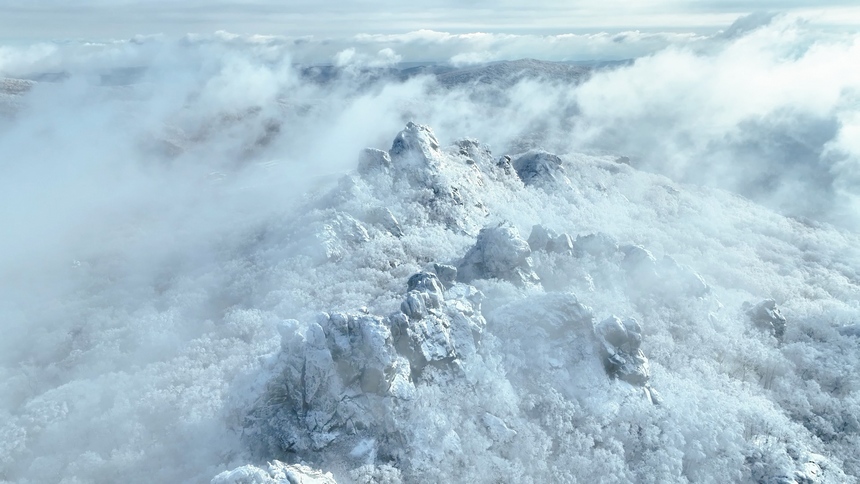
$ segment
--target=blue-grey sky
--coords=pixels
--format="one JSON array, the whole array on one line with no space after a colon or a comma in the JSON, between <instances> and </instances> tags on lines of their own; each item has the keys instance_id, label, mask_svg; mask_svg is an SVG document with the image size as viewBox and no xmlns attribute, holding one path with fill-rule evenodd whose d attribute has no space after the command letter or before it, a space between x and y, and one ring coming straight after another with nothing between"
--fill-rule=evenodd
<instances>
[{"instance_id":1,"label":"blue-grey sky","mask_svg":"<svg viewBox=\"0 0 860 484\"><path fill-rule=\"evenodd\" d=\"M393 0L293 0L287 1L261 0L188 0L180 2L173 0L0 0L0 36L5 41L37 41L41 40L127 38L139 34L181 35L189 32L206 33L222 30L231 32L296 36L346 37L361 33L395 33L426 29L458 33L469 32L551 33L638 30L690 31L707 32L724 27L740 15L762 10L799 13L820 24L852 28L860 25L860 8L855 0L695 0L543 0L528 2L508 0L442 0L435 2L405 2Z\"/></svg>"}]
</instances>

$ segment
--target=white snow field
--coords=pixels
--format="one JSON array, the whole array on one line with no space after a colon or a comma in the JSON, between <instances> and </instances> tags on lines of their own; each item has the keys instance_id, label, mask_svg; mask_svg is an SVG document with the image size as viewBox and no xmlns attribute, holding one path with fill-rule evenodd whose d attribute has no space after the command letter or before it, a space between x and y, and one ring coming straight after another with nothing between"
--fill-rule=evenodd
<instances>
[{"instance_id":1,"label":"white snow field","mask_svg":"<svg viewBox=\"0 0 860 484\"><path fill-rule=\"evenodd\" d=\"M561 482L682 482L851 483L860 477L860 246L856 205L858 77L841 62L858 53L858 37L815 36L801 24L778 20L689 48L671 48L629 63L563 80L542 72L539 61L524 62L536 75L497 66L486 71L519 77L487 80L475 66L447 79L467 79L448 86L429 75L386 77L350 68L325 81L312 80L262 43L130 43L81 57L69 56L68 75L25 82L21 58L5 71L0 122L0 483L198 482L232 483ZM126 83L92 73L149 62ZM32 65L59 66L56 53Z\"/></svg>"}]
</instances>

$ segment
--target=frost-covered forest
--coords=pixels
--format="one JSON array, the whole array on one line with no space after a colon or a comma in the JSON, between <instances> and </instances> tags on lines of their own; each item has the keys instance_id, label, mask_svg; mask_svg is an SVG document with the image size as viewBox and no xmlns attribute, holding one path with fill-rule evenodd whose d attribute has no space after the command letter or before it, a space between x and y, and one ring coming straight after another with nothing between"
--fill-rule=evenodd
<instances>
[{"instance_id":1,"label":"frost-covered forest","mask_svg":"<svg viewBox=\"0 0 860 484\"><path fill-rule=\"evenodd\" d=\"M857 482L860 475L860 228L857 184L860 74L851 63L860 53L858 36L820 32L787 17L752 17L712 36L686 39L628 61L580 64L526 60L492 63L461 56L446 64L404 65L393 50L343 50L326 66L303 64L284 39L232 36L136 39L115 44L0 47L0 330L0 483L211 482L220 484L295 482Z\"/></svg>"}]
</instances>

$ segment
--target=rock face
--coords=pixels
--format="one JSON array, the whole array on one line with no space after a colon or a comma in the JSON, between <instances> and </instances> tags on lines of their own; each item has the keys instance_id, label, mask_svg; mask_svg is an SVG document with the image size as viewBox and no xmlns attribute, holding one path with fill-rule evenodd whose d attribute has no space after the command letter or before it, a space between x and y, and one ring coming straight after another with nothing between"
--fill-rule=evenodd
<instances>
[{"instance_id":1,"label":"rock face","mask_svg":"<svg viewBox=\"0 0 860 484\"><path fill-rule=\"evenodd\" d=\"M394 187L408 191L422 207L431 220L442 222L450 228L472 231L475 221L488 215L477 194L484 183L484 177L478 165L486 165L491 159L489 149L472 140L462 140L457 148L456 154L444 152L430 127L409 122L405 128L396 136L388 152L372 149L364 150L359 159L358 173L374 186L385 186L388 192Z\"/></svg>"},{"instance_id":2,"label":"rock face","mask_svg":"<svg viewBox=\"0 0 860 484\"><path fill-rule=\"evenodd\" d=\"M523 155L513 160L512 164L517 174L526 186L549 186L559 183L570 183L564 172L562 161L558 156L544 151L535 151Z\"/></svg>"},{"instance_id":3,"label":"rock face","mask_svg":"<svg viewBox=\"0 0 860 484\"><path fill-rule=\"evenodd\" d=\"M608 258L613 256L618 252L619 248L617 241L612 236L599 232L597 233L577 237L573 244L575 254L580 257L587 255L597 258Z\"/></svg>"},{"instance_id":4,"label":"rock face","mask_svg":"<svg viewBox=\"0 0 860 484\"><path fill-rule=\"evenodd\" d=\"M596 326L595 331L600 342L605 367L609 375L635 385L644 386L648 383L650 376L648 360L640 348L642 340L642 329L637 320L630 318L622 320L617 317L613 316L604 320Z\"/></svg>"},{"instance_id":5,"label":"rock face","mask_svg":"<svg viewBox=\"0 0 860 484\"><path fill-rule=\"evenodd\" d=\"M406 127L395 138L389 151L390 156L395 171L408 179L411 183L422 186L440 186L442 181L438 179L444 160L440 149L440 145L433 132L429 127L409 122Z\"/></svg>"},{"instance_id":6,"label":"rock face","mask_svg":"<svg viewBox=\"0 0 860 484\"><path fill-rule=\"evenodd\" d=\"M572 237L567 234L559 234L553 230L540 225L534 225L528 240L529 247L533 251L543 251L570 254L573 254L574 245Z\"/></svg>"},{"instance_id":7,"label":"rock face","mask_svg":"<svg viewBox=\"0 0 860 484\"><path fill-rule=\"evenodd\" d=\"M649 385L650 371L647 359L640 348L642 337L641 328L636 320L630 318L623 320L613 317L595 325L593 309L579 302L572 293L549 293L527 298L521 302L501 307L488 316L495 334L521 351L521 356L517 364L505 368L510 378L518 379L517 383L527 388L533 385L540 389L547 385L563 385L566 392L575 395L591 395L610 378L630 383L638 394L643 390L646 399L656 404L660 402L659 394Z\"/></svg>"},{"instance_id":8,"label":"rock face","mask_svg":"<svg viewBox=\"0 0 860 484\"><path fill-rule=\"evenodd\" d=\"M482 423L483 423L492 439L497 442L502 441L508 441L518 433L514 430L510 429L504 421L498 417L489 413L485 413L481 418Z\"/></svg>"},{"instance_id":9,"label":"rock face","mask_svg":"<svg viewBox=\"0 0 860 484\"><path fill-rule=\"evenodd\" d=\"M252 465L247 465L228 471L224 471L211 480L211 484L337 484L331 473L324 473L303 465L289 465L276 460L269 463L266 470Z\"/></svg>"},{"instance_id":10,"label":"rock face","mask_svg":"<svg viewBox=\"0 0 860 484\"><path fill-rule=\"evenodd\" d=\"M443 149L430 128L410 123L397 136L389 151L364 150L357 172L338 187L339 197L329 197L336 205L320 210L309 245L327 266L316 272L326 275L356 270L358 282L381 281L384 285L361 288L382 311L326 312L311 322L286 321L280 325L281 349L269 369L268 385L246 421L245 434L261 457L316 461L357 482L444 481L466 466L492 482L540 472L544 481L559 468L580 479L563 466L580 458L585 467L610 452L594 444L619 428L614 466L628 481L649 480L635 470L676 459L656 481L702 480L702 474L679 475L686 467L714 470L713 459L722 458L723 439L738 449L751 440L740 435L749 425L705 435L699 428L668 453L660 454L667 428L659 420L677 410L689 414L676 397L667 403L668 412L642 412L641 396L658 405L662 401L651 386L651 367L643 348L643 330L637 319L612 316L595 320L596 311L580 302L571 291L584 291L603 317L610 311L634 311L653 324L653 345L676 338L676 326L664 327L666 317L696 319L695 311L720 305L715 300L689 301L709 294L710 288L699 274L669 255L658 257L641 245L621 245L610 235L599 232L574 236L534 224L526 242L514 227L485 225L483 202L495 207L513 200L553 201L551 191L568 182L561 158L544 152L498 158L476 140L466 139ZM830 464L803 453L772 455L767 445L721 461L735 464L733 478L743 470L760 482L813 482ZM772 300L744 307L751 320L782 338L786 324ZM219 482L277 482L286 470L245 467L218 476ZM482 309L483 294L468 283L489 278L512 283L480 283L494 299ZM660 373L678 362L656 349L653 361ZM688 381L699 406L714 393ZM708 315L712 323L738 324L735 312L723 319L718 309ZM541 219L570 225L564 214L547 208ZM465 254L450 251L477 233ZM406 292L390 295L393 277ZM455 235L447 245L432 245L446 235ZM340 281L338 290L352 291L351 281ZM726 409L736 421L747 419L736 410ZM403 267L422 268L407 279ZM857 334L853 326L844 326L841 334ZM613 228L629 235L631 229L620 224ZM668 425L691 423L676 417ZM618 445L634 427L638 433ZM583 225L594 222L584 211ZM304 482L296 473L288 482ZM680 385L672 385L672 391L687 391ZM510 214L506 205L497 217Z\"/></svg>"},{"instance_id":11,"label":"rock face","mask_svg":"<svg viewBox=\"0 0 860 484\"><path fill-rule=\"evenodd\" d=\"M480 312L481 293L473 288L461 285L456 286L447 292L447 298L442 284L434 273L421 272L412 276L408 282L408 292L401 306L401 312L389 316L389 321L395 337L395 345L399 353L405 355L409 360L413 374L418 374L429 364L461 364L461 357L469 357L475 354L477 346L486 323Z\"/></svg>"},{"instance_id":12,"label":"rock face","mask_svg":"<svg viewBox=\"0 0 860 484\"><path fill-rule=\"evenodd\" d=\"M415 397L415 381L428 365L456 370L475 354L486 322L480 312L481 293L471 286L456 284L446 291L435 273L420 272L409 278L401 310L384 318L366 314L324 313L314 322L303 326L296 321L286 321L278 328L281 335L280 373L270 384L267 403L251 413L251 421L263 422L260 432L271 439L268 445L287 452L319 450L340 440L354 438L371 429L375 439L386 438L385 424L400 404Z\"/></svg>"},{"instance_id":13,"label":"rock face","mask_svg":"<svg viewBox=\"0 0 860 484\"><path fill-rule=\"evenodd\" d=\"M777 339L781 339L784 335L786 327L786 320L782 315L774 300L772 299L766 299L754 305L747 302L742 307L752 322L761 328L772 333Z\"/></svg>"},{"instance_id":14,"label":"rock face","mask_svg":"<svg viewBox=\"0 0 860 484\"><path fill-rule=\"evenodd\" d=\"M358 172L362 175L366 176L376 173L387 173L391 168L391 157L387 152L372 148L366 148L360 153L358 165Z\"/></svg>"},{"instance_id":15,"label":"rock face","mask_svg":"<svg viewBox=\"0 0 860 484\"><path fill-rule=\"evenodd\" d=\"M458 265L458 279L463 282L469 282L476 279L487 279L494 278L506 280L518 285L537 284L539 280L532 267L530 244L522 239L514 227L502 227L483 228L478 235L476 243L467 253Z\"/></svg>"},{"instance_id":16,"label":"rock face","mask_svg":"<svg viewBox=\"0 0 860 484\"><path fill-rule=\"evenodd\" d=\"M371 210L368 215L371 222L377 224L396 237L402 237L404 234L400 224L393 214L388 208L378 207L378 208Z\"/></svg>"},{"instance_id":17,"label":"rock face","mask_svg":"<svg viewBox=\"0 0 860 484\"><path fill-rule=\"evenodd\" d=\"M482 169L491 169L493 162L493 156L489 147L474 139L468 138L456 141L455 145L458 149L458 153L465 158L466 163L471 164L477 164Z\"/></svg>"},{"instance_id":18,"label":"rock face","mask_svg":"<svg viewBox=\"0 0 860 484\"><path fill-rule=\"evenodd\" d=\"M297 251L310 257L315 263L319 264L330 261L338 261L349 251L360 245L369 241L370 237L364 225L350 215L342 212L333 212L322 221L312 223L309 227L305 236L298 241Z\"/></svg>"},{"instance_id":19,"label":"rock face","mask_svg":"<svg viewBox=\"0 0 860 484\"><path fill-rule=\"evenodd\" d=\"M709 287L701 276L688 266L679 264L671 256L665 256L658 262L651 252L639 245L625 245L619 248L624 255L622 266L627 273L630 288L637 292L648 294L655 294L668 298L685 296L700 297L708 293ZM607 249L612 246L606 244Z\"/></svg>"}]
</instances>

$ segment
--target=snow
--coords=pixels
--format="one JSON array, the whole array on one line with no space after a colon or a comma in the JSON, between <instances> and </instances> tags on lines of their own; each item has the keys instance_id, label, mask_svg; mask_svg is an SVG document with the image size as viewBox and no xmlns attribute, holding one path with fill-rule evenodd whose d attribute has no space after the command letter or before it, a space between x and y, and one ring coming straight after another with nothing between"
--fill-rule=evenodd
<instances>
[{"instance_id":1,"label":"snow","mask_svg":"<svg viewBox=\"0 0 860 484\"><path fill-rule=\"evenodd\" d=\"M338 83L325 89L237 54L207 78L171 77L171 89L160 91L157 82L119 90L68 83L3 82L15 100L15 117L0 120L0 148L11 156L3 167L3 226L9 229L0 246L0 481L41 482L856 482L860 474L860 237L845 226L790 216L658 163L673 142L696 164L695 154L718 150L725 131L743 125L722 96L716 116L735 127L687 127L687 109L700 117L702 104L678 107L650 106L672 123L655 122L656 135L672 124L683 126L642 163L636 134L655 121L629 98L631 130L617 103L601 118L587 102L576 129L618 127L589 151L525 135L546 128L552 137L567 125L546 114L564 108L571 93L529 77L508 89L507 107L482 105L480 86L470 93L417 80L340 92ZM771 26L714 47L715 52L667 53L582 81L574 95L601 99L611 85L641 88L654 68L664 75L673 58L727 62L727 51L752 43L759 50ZM605 152L614 139L637 153ZM816 58L832 44L793 58ZM670 92L689 86L673 77Z\"/></svg>"}]
</instances>

